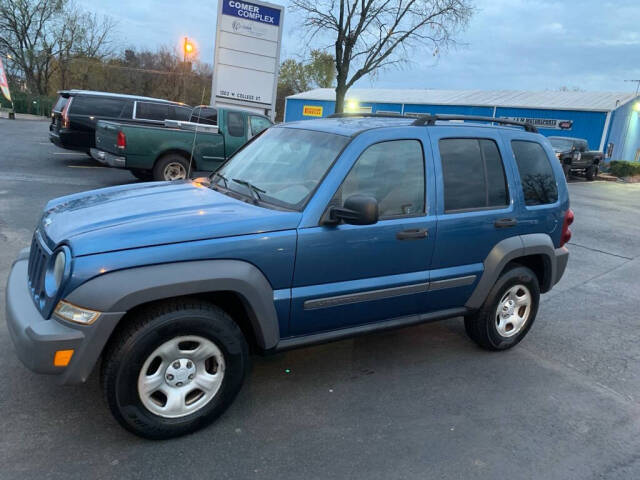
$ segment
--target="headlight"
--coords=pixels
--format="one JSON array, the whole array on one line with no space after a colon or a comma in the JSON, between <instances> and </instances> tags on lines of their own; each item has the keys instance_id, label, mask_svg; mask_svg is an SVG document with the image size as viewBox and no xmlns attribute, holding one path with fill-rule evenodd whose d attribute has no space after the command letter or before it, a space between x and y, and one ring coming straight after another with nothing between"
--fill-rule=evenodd
<instances>
[{"instance_id":1,"label":"headlight","mask_svg":"<svg viewBox=\"0 0 640 480\"><path fill-rule=\"evenodd\" d=\"M61 300L57 305L54 312L59 318L73 322L88 325L93 323L100 316L100 312L79 307L68 302Z\"/></svg>"},{"instance_id":2,"label":"headlight","mask_svg":"<svg viewBox=\"0 0 640 480\"><path fill-rule=\"evenodd\" d=\"M47 296L54 297L70 269L68 254L68 249L65 247L55 252L50 260L45 275L45 288Z\"/></svg>"}]
</instances>

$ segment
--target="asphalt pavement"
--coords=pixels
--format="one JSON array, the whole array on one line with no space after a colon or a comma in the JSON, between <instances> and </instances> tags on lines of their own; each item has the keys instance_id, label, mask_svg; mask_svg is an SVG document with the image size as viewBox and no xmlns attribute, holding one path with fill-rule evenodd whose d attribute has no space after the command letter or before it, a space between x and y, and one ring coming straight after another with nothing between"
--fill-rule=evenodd
<instances>
[{"instance_id":1,"label":"asphalt pavement","mask_svg":"<svg viewBox=\"0 0 640 480\"><path fill-rule=\"evenodd\" d=\"M460 318L253 359L253 370L233 406L213 425L190 436L163 442L144 441L126 432L113 420L102 397L96 373L82 386L58 386L52 378L31 373L16 358L4 323L4 304L0 314L0 479L204 478L211 479L465 479L640 479L640 185L577 181L570 183L571 202L576 215L569 265L564 278L551 293L544 295L535 325L522 343L509 352L491 353L478 349L465 335ZM104 168L85 155L61 150L48 143L46 122L0 119L0 287L4 290L9 267L19 250L28 244L43 207L50 198L75 192L138 181L126 171Z\"/></svg>"}]
</instances>

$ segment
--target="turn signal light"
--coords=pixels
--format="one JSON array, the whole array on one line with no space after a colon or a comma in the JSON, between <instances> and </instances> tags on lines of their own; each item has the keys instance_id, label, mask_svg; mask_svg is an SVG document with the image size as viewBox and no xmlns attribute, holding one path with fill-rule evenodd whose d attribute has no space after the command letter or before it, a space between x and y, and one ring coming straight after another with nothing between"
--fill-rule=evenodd
<instances>
[{"instance_id":1,"label":"turn signal light","mask_svg":"<svg viewBox=\"0 0 640 480\"><path fill-rule=\"evenodd\" d=\"M572 233L569 227L573 223L574 219L574 214L572 210L568 209L565 214L564 219L561 236L560 247L564 246L571 239Z\"/></svg>"},{"instance_id":2,"label":"turn signal light","mask_svg":"<svg viewBox=\"0 0 640 480\"><path fill-rule=\"evenodd\" d=\"M68 350L59 350L55 352L54 359L54 367L65 367L69 364L74 352L73 348Z\"/></svg>"}]
</instances>

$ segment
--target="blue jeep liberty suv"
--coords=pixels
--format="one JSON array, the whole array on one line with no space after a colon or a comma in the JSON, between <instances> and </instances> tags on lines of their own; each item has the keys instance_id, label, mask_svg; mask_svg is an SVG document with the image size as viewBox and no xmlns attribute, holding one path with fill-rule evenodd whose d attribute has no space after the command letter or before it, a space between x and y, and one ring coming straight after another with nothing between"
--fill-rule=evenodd
<instances>
[{"instance_id":1,"label":"blue jeep liberty suv","mask_svg":"<svg viewBox=\"0 0 640 480\"><path fill-rule=\"evenodd\" d=\"M440 319L462 316L468 336L484 349L505 350L517 344L528 332L536 318L541 293L548 292L562 277L568 260L569 226L573 220L565 177L548 141L530 125L498 119L443 116L397 117L339 115L329 118L273 126L247 144L210 178L119 186L66 196L48 202L29 248L23 250L12 267L6 290L7 325L20 360L34 372L57 375L61 384L84 382L101 358L100 375L107 403L117 420L131 432L149 438L167 438L191 432L218 418L238 393L249 367L249 352L267 353Z\"/></svg>"}]
</instances>

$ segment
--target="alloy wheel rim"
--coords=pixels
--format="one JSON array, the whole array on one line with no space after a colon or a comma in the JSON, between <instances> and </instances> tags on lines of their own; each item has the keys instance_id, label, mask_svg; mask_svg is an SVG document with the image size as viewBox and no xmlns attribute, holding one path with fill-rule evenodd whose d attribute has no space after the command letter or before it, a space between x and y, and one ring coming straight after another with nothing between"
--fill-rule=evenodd
<instances>
[{"instance_id":1,"label":"alloy wheel rim","mask_svg":"<svg viewBox=\"0 0 640 480\"><path fill-rule=\"evenodd\" d=\"M509 338L515 336L523 330L529 319L531 313L532 301L532 297L528 288L522 284L518 284L507 290L498 304L495 316L496 327L497 331L502 337Z\"/></svg>"},{"instance_id":2,"label":"alloy wheel rim","mask_svg":"<svg viewBox=\"0 0 640 480\"><path fill-rule=\"evenodd\" d=\"M138 380L138 394L142 403L151 413L166 418L178 418L197 412L207 405L217 394L223 382L225 370L224 356L219 348L211 340L198 336L180 336L163 343L148 356L139 373Z\"/></svg>"},{"instance_id":3,"label":"alloy wheel rim","mask_svg":"<svg viewBox=\"0 0 640 480\"><path fill-rule=\"evenodd\" d=\"M165 180L172 181L177 180L181 180L186 178L186 171L185 166L178 162L172 162L167 164L163 172Z\"/></svg>"}]
</instances>

